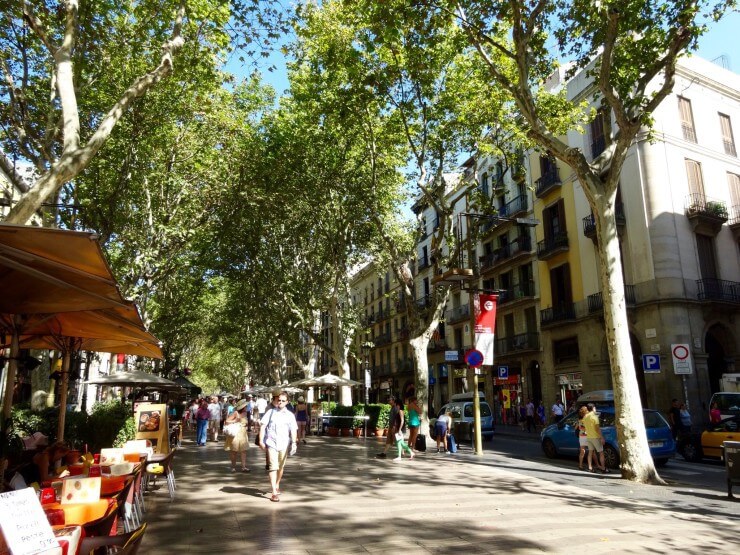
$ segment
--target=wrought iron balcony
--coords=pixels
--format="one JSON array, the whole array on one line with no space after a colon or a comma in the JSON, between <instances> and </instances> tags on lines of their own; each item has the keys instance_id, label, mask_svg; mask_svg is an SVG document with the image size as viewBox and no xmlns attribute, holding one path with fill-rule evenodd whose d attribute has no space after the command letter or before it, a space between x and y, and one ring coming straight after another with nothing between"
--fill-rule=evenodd
<instances>
[{"instance_id":1,"label":"wrought iron balcony","mask_svg":"<svg viewBox=\"0 0 740 555\"><path fill-rule=\"evenodd\" d=\"M510 218L522 212L526 212L528 209L528 200L526 195L520 195L505 204L499 211L499 216Z\"/></svg>"},{"instance_id":2,"label":"wrought iron balcony","mask_svg":"<svg viewBox=\"0 0 740 555\"><path fill-rule=\"evenodd\" d=\"M419 270L425 269L426 268L430 266L430 261L428 256L423 256L418 259L418 264L417 266Z\"/></svg>"},{"instance_id":3,"label":"wrought iron balcony","mask_svg":"<svg viewBox=\"0 0 740 555\"><path fill-rule=\"evenodd\" d=\"M500 356L525 351L540 350L539 333L535 332L526 332L528 333L517 334L512 336L501 338L496 340L496 354Z\"/></svg>"},{"instance_id":4,"label":"wrought iron balcony","mask_svg":"<svg viewBox=\"0 0 740 555\"><path fill-rule=\"evenodd\" d=\"M556 187L560 187L562 184L559 175L559 171L557 166L552 166L538 179L535 182L535 194L538 198L543 196Z\"/></svg>"},{"instance_id":5,"label":"wrought iron balcony","mask_svg":"<svg viewBox=\"0 0 740 555\"><path fill-rule=\"evenodd\" d=\"M603 299L602 292L598 292L587 297L587 299L589 314L603 310ZM625 302L628 307L636 305L635 289L634 285L625 285Z\"/></svg>"},{"instance_id":6,"label":"wrought iron balcony","mask_svg":"<svg viewBox=\"0 0 740 555\"><path fill-rule=\"evenodd\" d=\"M737 157L737 154L735 145L733 140L729 140L725 139L723 141L725 154L735 157Z\"/></svg>"},{"instance_id":7,"label":"wrought iron balcony","mask_svg":"<svg viewBox=\"0 0 740 555\"><path fill-rule=\"evenodd\" d=\"M569 247L567 232L561 232L556 235L546 238L542 241L538 242L537 247L537 255L541 260L545 260L561 252L567 251Z\"/></svg>"},{"instance_id":8,"label":"wrought iron balcony","mask_svg":"<svg viewBox=\"0 0 740 555\"><path fill-rule=\"evenodd\" d=\"M596 241L596 231L595 218L593 213L588 216L584 217L582 221L583 227L583 235ZM619 233L623 230L626 224L626 218L624 212L624 207L622 203L617 203L615 206L615 218L617 227Z\"/></svg>"},{"instance_id":9,"label":"wrought iron balcony","mask_svg":"<svg viewBox=\"0 0 740 555\"><path fill-rule=\"evenodd\" d=\"M469 305L465 304L454 308L450 310L446 311L445 317L446 323L451 324L456 323L469 318L470 316L470 312Z\"/></svg>"},{"instance_id":10,"label":"wrought iron balcony","mask_svg":"<svg viewBox=\"0 0 740 555\"><path fill-rule=\"evenodd\" d=\"M575 307L574 303L563 303L557 306L544 309L540 312L541 320L541 325L544 326L560 322L575 320Z\"/></svg>"},{"instance_id":11,"label":"wrought iron balcony","mask_svg":"<svg viewBox=\"0 0 740 555\"><path fill-rule=\"evenodd\" d=\"M531 298L535 296L535 286L533 280L528 280L523 282L514 284L507 288L504 292L500 293L498 303L503 304L523 299Z\"/></svg>"},{"instance_id":12,"label":"wrought iron balcony","mask_svg":"<svg viewBox=\"0 0 740 555\"><path fill-rule=\"evenodd\" d=\"M720 301L734 303L740 303L740 282L716 279L704 279L697 280L698 292L698 296L699 300L712 301Z\"/></svg>"},{"instance_id":13,"label":"wrought iron balcony","mask_svg":"<svg viewBox=\"0 0 740 555\"><path fill-rule=\"evenodd\" d=\"M428 294L424 296L417 299L416 300L417 307L421 309L425 308L429 308L432 304L433 298L431 294Z\"/></svg>"},{"instance_id":14,"label":"wrought iron balcony","mask_svg":"<svg viewBox=\"0 0 740 555\"><path fill-rule=\"evenodd\" d=\"M376 314L375 320L376 322L380 322L389 319L392 315L390 309L380 309Z\"/></svg>"},{"instance_id":15,"label":"wrought iron balcony","mask_svg":"<svg viewBox=\"0 0 740 555\"><path fill-rule=\"evenodd\" d=\"M377 335L373 338L373 342L376 347L388 344L392 342L391 332L387 332L382 334Z\"/></svg>"}]
</instances>

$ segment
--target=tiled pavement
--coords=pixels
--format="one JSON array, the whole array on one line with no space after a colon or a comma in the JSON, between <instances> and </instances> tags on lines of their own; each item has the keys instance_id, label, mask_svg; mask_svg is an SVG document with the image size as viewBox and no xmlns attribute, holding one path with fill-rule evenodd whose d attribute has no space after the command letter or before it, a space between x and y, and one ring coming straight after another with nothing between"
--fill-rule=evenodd
<instances>
[{"instance_id":1,"label":"tiled pavement","mask_svg":"<svg viewBox=\"0 0 740 555\"><path fill-rule=\"evenodd\" d=\"M723 515L663 509L653 504L617 496L602 495L574 486L562 486L492 465L496 455L446 455L429 452L399 463L374 457L384 440L318 437L310 439L287 464L280 502L271 502L262 451L251 445L248 456L251 474L232 473L221 442L198 448L187 438L173 460L178 487L175 501L170 502L165 487L146 495L148 530L140 552L146 554L182 554L187 553L240 554L266 550L272 553L330 554L335 553L565 553L737 553L738 521Z\"/></svg>"}]
</instances>

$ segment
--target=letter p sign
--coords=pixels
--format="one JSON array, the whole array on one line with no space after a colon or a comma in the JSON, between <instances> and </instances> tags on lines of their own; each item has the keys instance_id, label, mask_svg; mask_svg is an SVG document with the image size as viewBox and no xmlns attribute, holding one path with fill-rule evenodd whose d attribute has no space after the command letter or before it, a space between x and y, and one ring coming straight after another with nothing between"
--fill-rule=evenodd
<instances>
[{"instance_id":1,"label":"letter p sign","mask_svg":"<svg viewBox=\"0 0 740 555\"><path fill-rule=\"evenodd\" d=\"M660 373L660 359L659 355L655 354L643 354L642 359L643 369L645 373Z\"/></svg>"}]
</instances>

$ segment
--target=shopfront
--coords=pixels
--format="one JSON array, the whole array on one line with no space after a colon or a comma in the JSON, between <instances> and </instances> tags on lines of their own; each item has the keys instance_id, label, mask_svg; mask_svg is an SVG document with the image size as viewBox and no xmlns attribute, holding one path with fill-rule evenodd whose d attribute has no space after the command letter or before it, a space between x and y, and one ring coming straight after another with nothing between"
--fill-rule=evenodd
<instances>
[{"instance_id":1,"label":"shopfront","mask_svg":"<svg viewBox=\"0 0 740 555\"><path fill-rule=\"evenodd\" d=\"M492 376L494 397L493 402L493 407L495 423L506 424L515 424L517 421L517 409L522 397L522 382L520 369L512 369L518 373L508 375L505 379L497 377L498 372L495 369Z\"/></svg>"},{"instance_id":2,"label":"shopfront","mask_svg":"<svg viewBox=\"0 0 740 555\"><path fill-rule=\"evenodd\" d=\"M566 407L570 407L583 392L582 377L582 372L571 372L567 373L557 374L556 376L560 397L563 401Z\"/></svg>"}]
</instances>

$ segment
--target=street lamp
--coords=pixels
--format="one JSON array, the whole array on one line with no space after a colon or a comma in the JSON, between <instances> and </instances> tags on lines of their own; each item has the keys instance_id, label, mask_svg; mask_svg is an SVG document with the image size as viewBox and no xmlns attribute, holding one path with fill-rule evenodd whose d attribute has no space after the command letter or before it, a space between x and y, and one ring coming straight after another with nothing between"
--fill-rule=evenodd
<instances>
[{"instance_id":1,"label":"street lamp","mask_svg":"<svg viewBox=\"0 0 740 555\"><path fill-rule=\"evenodd\" d=\"M366 342L361 345L361 350L363 354L363 368L364 372L365 394L365 404L367 405L369 402L369 393L371 382L371 378L369 364L369 354L371 350L371 344Z\"/></svg>"}]
</instances>

